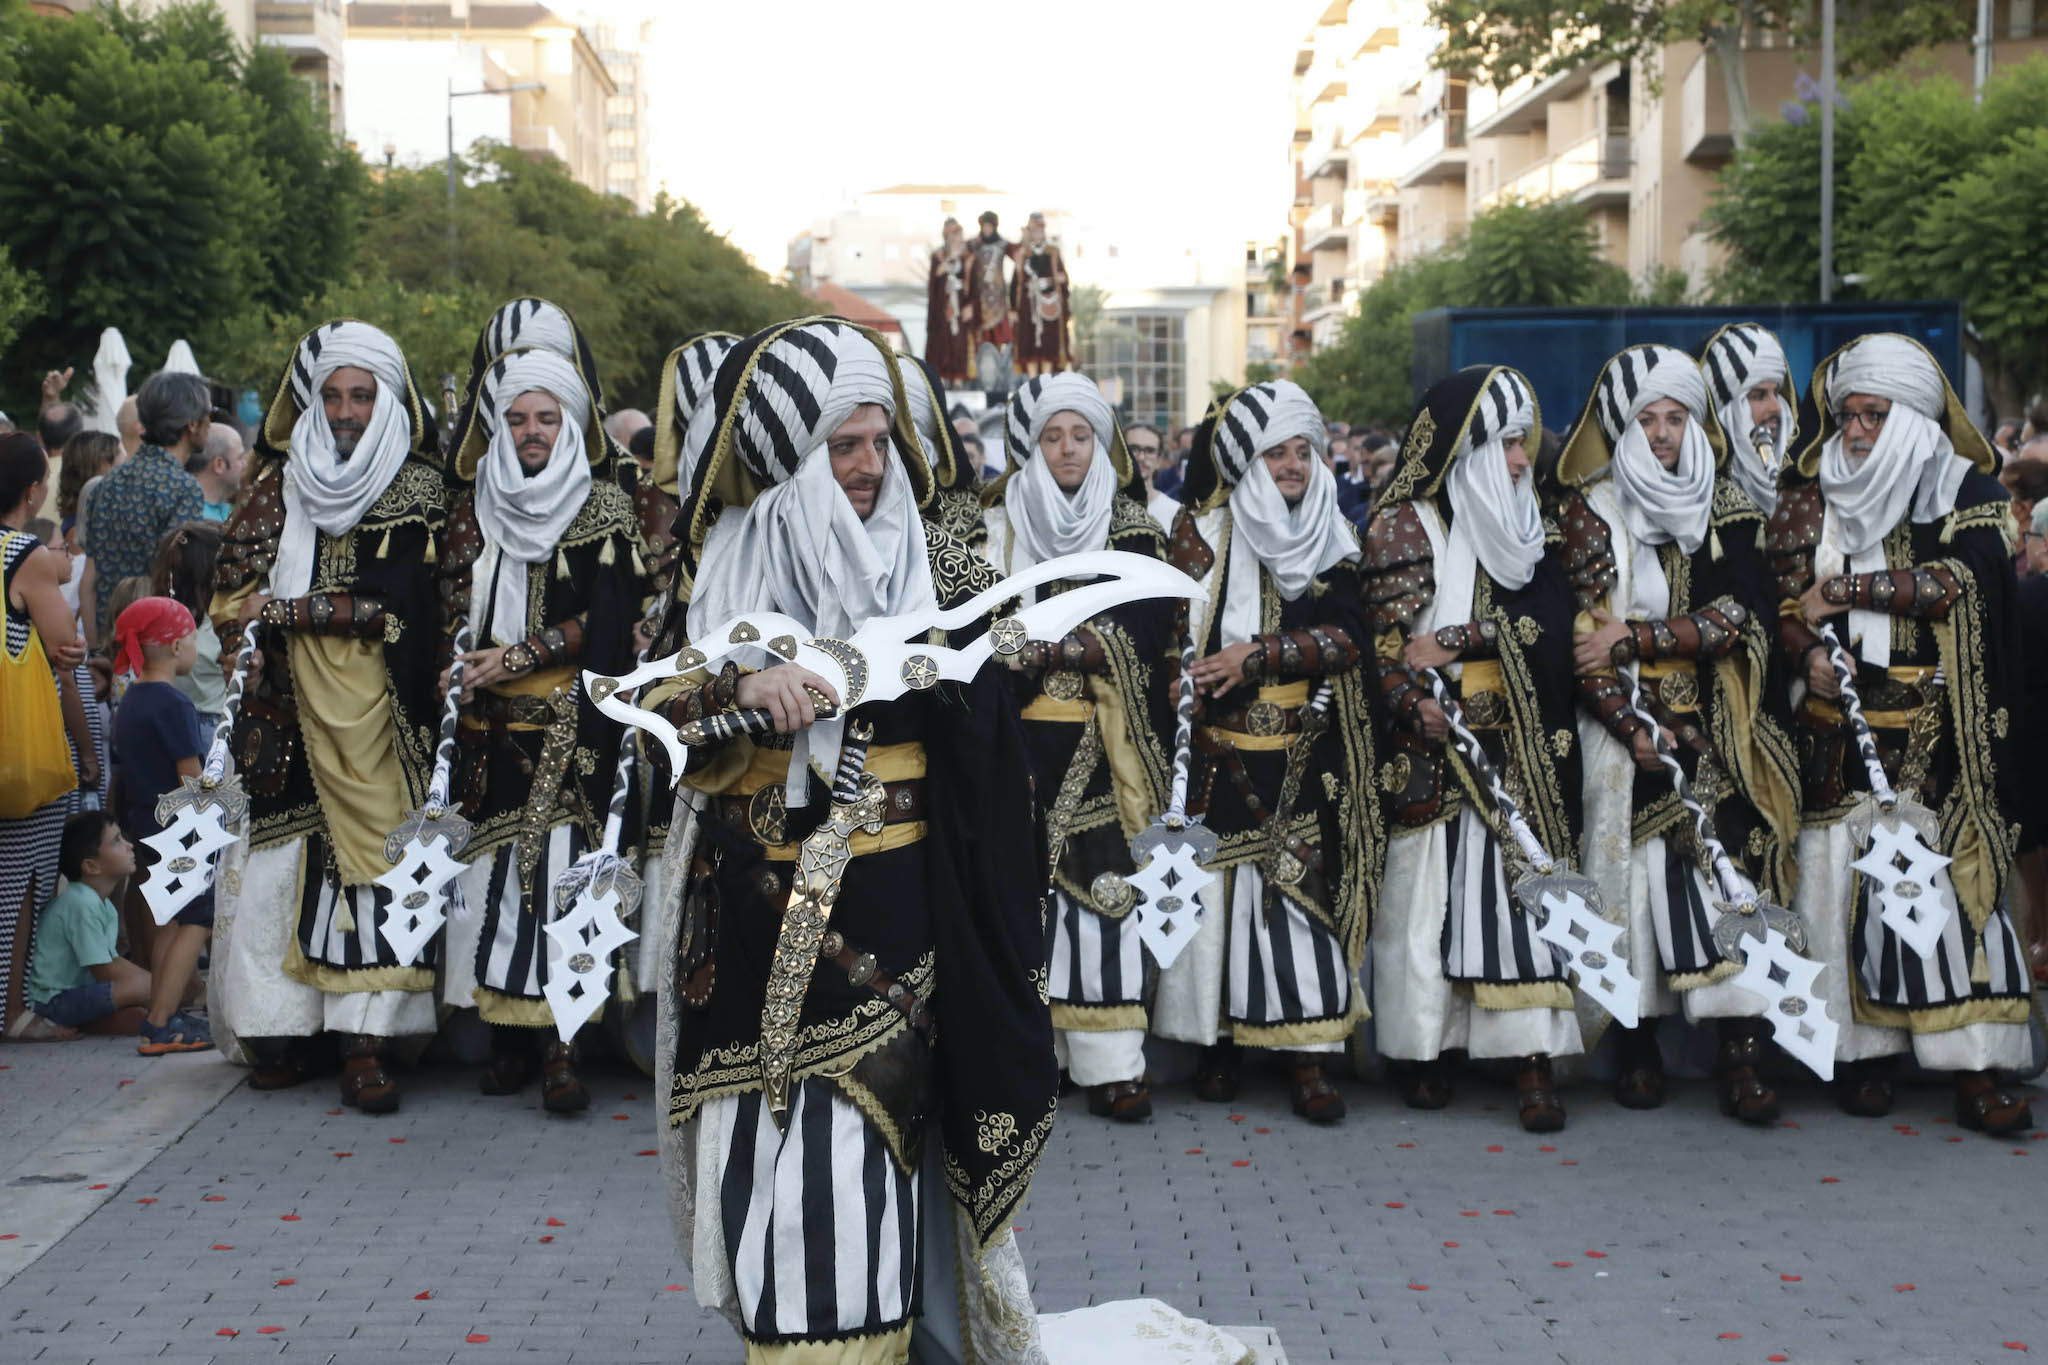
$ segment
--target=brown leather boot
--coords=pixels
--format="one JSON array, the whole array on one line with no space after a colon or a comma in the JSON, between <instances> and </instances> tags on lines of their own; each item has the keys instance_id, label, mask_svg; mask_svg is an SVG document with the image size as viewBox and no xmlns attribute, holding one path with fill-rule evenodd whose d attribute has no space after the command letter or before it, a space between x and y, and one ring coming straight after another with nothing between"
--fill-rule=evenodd
<instances>
[{"instance_id":1,"label":"brown leather boot","mask_svg":"<svg viewBox=\"0 0 2048 1365\"><path fill-rule=\"evenodd\" d=\"M547 1047L542 1064L542 1107L549 1113L565 1114L581 1112L589 1107L590 1097L577 1072L578 1056L573 1045L556 1040Z\"/></svg>"},{"instance_id":2,"label":"brown leather boot","mask_svg":"<svg viewBox=\"0 0 2048 1365\"><path fill-rule=\"evenodd\" d=\"M400 1106L401 1093L381 1057L387 1040L371 1035L352 1035L346 1041L344 1047L344 1063L340 1089L342 1103L370 1114L395 1113Z\"/></svg>"},{"instance_id":3,"label":"brown leather boot","mask_svg":"<svg viewBox=\"0 0 2048 1365\"><path fill-rule=\"evenodd\" d=\"M1197 1065L1193 1088L1197 1098L1209 1103L1229 1103L1239 1096L1241 1049L1231 1041L1220 1041L1203 1049Z\"/></svg>"},{"instance_id":4,"label":"brown leather boot","mask_svg":"<svg viewBox=\"0 0 2048 1365\"><path fill-rule=\"evenodd\" d=\"M1833 1087L1838 1104L1848 1114L1861 1117L1885 1117L1892 1111L1895 1096L1887 1059L1874 1059L1865 1061L1837 1063Z\"/></svg>"},{"instance_id":5,"label":"brown leather boot","mask_svg":"<svg viewBox=\"0 0 2048 1365\"><path fill-rule=\"evenodd\" d=\"M492 1051L479 1082L481 1094L497 1096L517 1093L534 1075L536 1063L530 1030L491 1025Z\"/></svg>"},{"instance_id":6,"label":"brown leather boot","mask_svg":"<svg viewBox=\"0 0 2048 1365\"><path fill-rule=\"evenodd\" d=\"M1958 1073L1955 1106L1957 1124L1965 1128L1991 1135L2003 1135L2031 1127L2034 1122L2030 1106L2025 1097L2008 1087L2000 1085L1991 1071Z\"/></svg>"},{"instance_id":7,"label":"brown leather boot","mask_svg":"<svg viewBox=\"0 0 2048 1365\"><path fill-rule=\"evenodd\" d=\"M1292 1070L1292 1106L1295 1113L1314 1123L1322 1125L1336 1124L1345 1117L1347 1110L1340 1092L1324 1075L1322 1064L1317 1054L1306 1054L1295 1061Z\"/></svg>"},{"instance_id":8,"label":"brown leather boot","mask_svg":"<svg viewBox=\"0 0 2048 1365\"><path fill-rule=\"evenodd\" d=\"M1120 1122L1133 1123L1142 1122L1151 1118L1153 1112L1148 1089L1143 1079L1109 1083L1088 1088L1088 1107L1091 1114Z\"/></svg>"},{"instance_id":9,"label":"brown leather boot","mask_svg":"<svg viewBox=\"0 0 2048 1365\"><path fill-rule=\"evenodd\" d=\"M325 1035L317 1037L274 1037L241 1039L241 1043L252 1064L248 1085L251 1090L267 1091L287 1088L316 1077L332 1067L333 1050Z\"/></svg>"},{"instance_id":10,"label":"brown leather boot","mask_svg":"<svg viewBox=\"0 0 2048 1365\"><path fill-rule=\"evenodd\" d=\"M1453 1092L1448 1073L1440 1058L1417 1062L1405 1062L1390 1066L1392 1077L1407 1107L1422 1110L1441 1110L1451 1102Z\"/></svg>"},{"instance_id":11,"label":"brown leather boot","mask_svg":"<svg viewBox=\"0 0 2048 1365\"><path fill-rule=\"evenodd\" d=\"M1719 1048L1716 1067L1716 1080L1720 1107L1723 1114L1751 1124L1775 1123L1781 1113L1777 1092L1762 1081L1759 1073L1764 1032L1768 1027L1761 1019L1729 1018L1719 1021Z\"/></svg>"},{"instance_id":12,"label":"brown leather boot","mask_svg":"<svg viewBox=\"0 0 2048 1365\"><path fill-rule=\"evenodd\" d=\"M1545 1055L1533 1055L1522 1060L1516 1074L1520 1123L1524 1130L1533 1133L1554 1133L1566 1127L1566 1112L1554 1082L1550 1059Z\"/></svg>"},{"instance_id":13,"label":"brown leather boot","mask_svg":"<svg viewBox=\"0 0 2048 1365\"><path fill-rule=\"evenodd\" d=\"M1656 1019L1641 1021L1637 1028L1620 1030L1617 1057L1619 1069L1612 1092L1617 1103L1632 1109L1649 1109L1661 1106L1665 1097L1664 1071L1660 1048L1655 1035Z\"/></svg>"}]
</instances>

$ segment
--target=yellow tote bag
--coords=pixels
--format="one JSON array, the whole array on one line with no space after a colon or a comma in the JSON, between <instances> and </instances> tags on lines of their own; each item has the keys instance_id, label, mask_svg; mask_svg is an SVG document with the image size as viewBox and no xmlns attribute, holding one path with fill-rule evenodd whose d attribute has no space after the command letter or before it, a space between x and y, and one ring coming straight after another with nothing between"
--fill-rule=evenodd
<instances>
[{"instance_id":1,"label":"yellow tote bag","mask_svg":"<svg viewBox=\"0 0 2048 1365\"><path fill-rule=\"evenodd\" d=\"M18 656L4 648L6 620L10 608L4 592L0 592L0 819L21 819L78 786L63 722L54 676L38 632L30 623L28 642ZM14 536L0 538L0 563Z\"/></svg>"}]
</instances>

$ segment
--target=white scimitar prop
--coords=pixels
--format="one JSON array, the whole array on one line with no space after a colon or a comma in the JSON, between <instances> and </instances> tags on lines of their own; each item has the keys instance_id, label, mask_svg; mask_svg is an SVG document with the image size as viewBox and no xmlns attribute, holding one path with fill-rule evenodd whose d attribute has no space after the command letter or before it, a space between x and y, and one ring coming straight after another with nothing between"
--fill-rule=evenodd
<instances>
[{"instance_id":1,"label":"white scimitar prop","mask_svg":"<svg viewBox=\"0 0 2048 1365\"><path fill-rule=\"evenodd\" d=\"M1929 847L1938 837L1938 818L1909 792L1895 791L1887 779L1854 682L1854 666L1829 623L1818 628L1840 688L1840 697L1868 776L1870 791L1846 816L1851 837L1864 851L1851 865L1868 880L1881 905L1880 920L1922 959L1933 959L1957 903L1948 867L1953 860ZM1938 672L1932 686L1941 686Z\"/></svg>"},{"instance_id":2,"label":"white scimitar prop","mask_svg":"<svg viewBox=\"0 0 2048 1365\"><path fill-rule=\"evenodd\" d=\"M468 621L458 624L434 767L423 806L408 813L401 825L386 838L385 857L395 866L374 880L392 895L379 930L401 966L415 965L422 950L445 923L450 889L465 868L457 859L472 837L472 826L451 807L449 796L465 670L463 659L473 642Z\"/></svg>"},{"instance_id":3,"label":"white scimitar prop","mask_svg":"<svg viewBox=\"0 0 2048 1365\"><path fill-rule=\"evenodd\" d=\"M212 884L214 855L238 838L229 829L243 825L250 801L237 775L229 773L231 737L255 647L254 622L246 625L217 726L199 776L187 778L159 799L155 812L161 832L142 841L159 855L140 887L156 925L164 925ZM268 594L267 578L258 592Z\"/></svg>"},{"instance_id":4,"label":"white scimitar prop","mask_svg":"<svg viewBox=\"0 0 2048 1365\"><path fill-rule=\"evenodd\" d=\"M1617 669L1626 686L1629 710L1647 726L1661 764L1669 771L1676 794L1693 817L1695 836L1712 869L1724 899L1715 904L1719 914L1711 927L1716 947L1724 958L1744 964L1731 983L1764 999L1775 1042L1825 1080L1832 1080L1838 1025L1828 1016L1824 999L1814 986L1822 966L1801 955L1807 946L1804 925L1794 913L1765 900L1734 863L1711 829L1711 822L1658 722L1644 706L1635 669Z\"/></svg>"},{"instance_id":5,"label":"white scimitar prop","mask_svg":"<svg viewBox=\"0 0 2048 1365\"><path fill-rule=\"evenodd\" d=\"M1133 837L1130 850L1138 868L1127 882L1141 897L1133 910L1140 939L1162 970L1171 965L1199 928L1203 918L1199 895L1216 877L1206 866L1219 850L1215 833L1185 813L1191 755L1194 688L1191 671L1196 651L1191 637L1183 643L1177 707L1174 767L1169 805L1153 824Z\"/></svg>"},{"instance_id":6,"label":"white scimitar prop","mask_svg":"<svg viewBox=\"0 0 2048 1365\"><path fill-rule=\"evenodd\" d=\"M1551 946L1554 956L1574 973L1578 987L1627 1029L1638 1027L1641 984L1629 970L1626 956L1619 947L1622 929L1604 919L1602 898L1595 881L1550 856L1516 804L1436 669L1424 670L1435 699L1445 714L1458 749L1488 795L1531 870L1516 879L1513 890L1516 903L1535 923L1537 936Z\"/></svg>"},{"instance_id":7,"label":"white scimitar prop","mask_svg":"<svg viewBox=\"0 0 2048 1365\"><path fill-rule=\"evenodd\" d=\"M544 927L551 940L548 979L544 988L561 1040L566 1043L607 1001L616 951L640 936L623 922L638 909L643 891L642 879L619 850L636 763L636 747L630 733L623 735L601 846L579 857L556 881L555 902L567 912Z\"/></svg>"}]
</instances>

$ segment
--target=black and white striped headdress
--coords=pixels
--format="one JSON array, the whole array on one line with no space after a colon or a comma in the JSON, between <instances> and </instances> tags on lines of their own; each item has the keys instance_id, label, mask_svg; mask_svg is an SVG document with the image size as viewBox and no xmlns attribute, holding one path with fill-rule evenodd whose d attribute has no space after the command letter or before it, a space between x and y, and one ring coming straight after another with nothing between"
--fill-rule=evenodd
<instances>
[{"instance_id":1,"label":"black and white striped headdress","mask_svg":"<svg viewBox=\"0 0 2048 1365\"><path fill-rule=\"evenodd\" d=\"M1790 376L1786 357L1778 340L1773 334L1756 324L1740 323L1723 328L1709 344L1701 363L1717 409L1725 407L1760 383L1772 381L1789 386Z\"/></svg>"},{"instance_id":2,"label":"black and white striped headdress","mask_svg":"<svg viewBox=\"0 0 2048 1365\"><path fill-rule=\"evenodd\" d=\"M1252 459L1295 436L1307 437L1319 460L1330 445L1327 424L1315 402L1294 382L1282 379L1253 385L1237 393L1219 412L1210 450L1224 485L1234 487L1249 469Z\"/></svg>"},{"instance_id":3,"label":"black and white striped headdress","mask_svg":"<svg viewBox=\"0 0 2048 1365\"><path fill-rule=\"evenodd\" d=\"M542 299L526 297L505 303L494 313L484 329L482 344L488 358L495 358L516 349L542 349L553 352L573 364L580 362L575 324L559 306Z\"/></svg>"},{"instance_id":4,"label":"black and white striped headdress","mask_svg":"<svg viewBox=\"0 0 2048 1365\"><path fill-rule=\"evenodd\" d=\"M762 485L774 485L794 475L805 456L819 447L860 405L881 404L893 418L899 409L897 382L889 360L870 337L846 322L824 318L785 329L752 353L740 406L731 419L732 446L746 470Z\"/></svg>"},{"instance_id":5,"label":"black and white striped headdress","mask_svg":"<svg viewBox=\"0 0 2048 1365\"><path fill-rule=\"evenodd\" d=\"M1504 432L1519 432L1525 437L1533 433L1538 411L1533 391L1524 377L1513 369L1501 368L1494 371L1475 402L1464 450L1479 449Z\"/></svg>"},{"instance_id":6,"label":"black and white striped headdress","mask_svg":"<svg viewBox=\"0 0 2048 1365\"><path fill-rule=\"evenodd\" d=\"M1668 346L1649 344L1630 347L1616 356L1604 370L1594 392L1593 407L1603 434L1611 448L1647 404L1662 399L1674 399L1685 406L1695 421L1705 421L1709 408L1706 386L1695 363L1683 353Z\"/></svg>"},{"instance_id":7,"label":"black and white striped headdress","mask_svg":"<svg viewBox=\"0 0 2048 1365\"><path fill-rule=\"evenodd\" d=\"M1007 409L1004 431L1005 451L1012 467L1021 468L1036 454L1038 438L1048 421L1059 411L1075 411L1087 418L1102 448L1116 461L1119 485L1130 476L1116 415L1094 380L1076 371L1068 371L1029 379L1014 391Z\"/></svg>"},{"instance_id":8,"label":"black and white striped headdress","mask_svg":"<svg viewBox=\"0 0 2048 1365\"><path fill-rule=\"evenodd\" d=\"M730 333L707 333L687 343L675 353L673 370L674 388L674 425L679 432L687 431L691 418L701 404L711 396L713 383L721 363L740 340Z\"/></svg>"}]
</instances>

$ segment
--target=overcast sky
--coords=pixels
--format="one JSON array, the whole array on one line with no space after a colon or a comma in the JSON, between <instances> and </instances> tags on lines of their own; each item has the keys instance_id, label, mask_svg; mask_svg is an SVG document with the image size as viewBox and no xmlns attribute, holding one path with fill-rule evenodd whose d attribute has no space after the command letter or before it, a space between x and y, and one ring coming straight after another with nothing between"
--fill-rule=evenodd
<instances>
[{"instance_id":1,"label":"overcast sky","mask_svg":"<svg viewBox=\"0 0 2048 1365\"><path fill-rule=\"evenodd\" d=\"M1174 219L1198 214L1211 234L1264 239L1281 235L1292 192L1288 159L1292 55L1325 0L993 0L682 0L664 8L650 89L652 179L697 205L767 270L780 272L787 240L861 191L899 183L980 183L1056 205L1104 227L1174 230Z\"/></svg>"}]
</instances>

